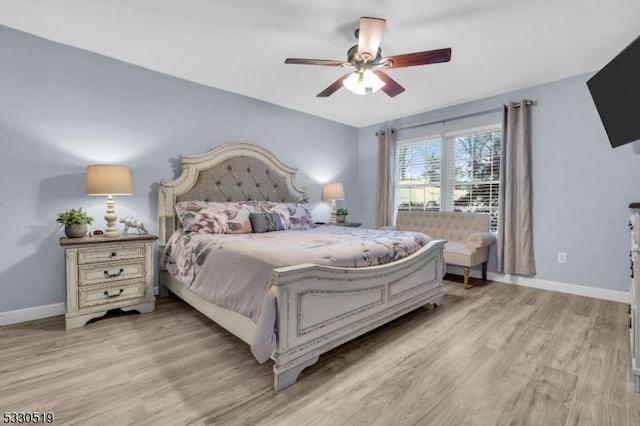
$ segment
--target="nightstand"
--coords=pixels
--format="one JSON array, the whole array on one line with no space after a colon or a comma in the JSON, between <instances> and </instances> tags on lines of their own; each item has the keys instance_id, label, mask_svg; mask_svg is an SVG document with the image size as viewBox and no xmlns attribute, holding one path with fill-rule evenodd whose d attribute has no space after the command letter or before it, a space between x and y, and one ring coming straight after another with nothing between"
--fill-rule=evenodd
<instances>
[{"instance_id":1,"label":"nightstand","mask_svg":"<svg viewBox=\"0 0 640 426\"><path fill-rule=\"evenodd\" d=\"M66 269L66 310L65 321L67 330L84 326L90 319L103 316L110 309L137 310L141 313L153 312L155 308L155 298L153 292L154 276L153 243L158 237L147 234L135 234L112 237L103 237L97 236L78 238L60 238L60 245L65 249Z\"/></svg>"},{"instance_id":2,"label":"nightstand","mask_svg":"<svg viewBox=\"0 0 640 426\"><path fill-rule=\"evenodd\" d=\"M361 226L361 223L355 222L342 222L344 223L340 223L332 224L336 226L352 227L356 228Z\"/></svg>"}]
</instances>

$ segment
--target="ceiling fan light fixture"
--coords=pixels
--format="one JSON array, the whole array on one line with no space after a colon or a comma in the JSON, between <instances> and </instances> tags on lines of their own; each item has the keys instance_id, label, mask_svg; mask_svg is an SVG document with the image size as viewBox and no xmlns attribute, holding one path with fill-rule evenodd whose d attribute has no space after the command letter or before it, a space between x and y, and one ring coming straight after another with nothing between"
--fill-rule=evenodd
<instances>
[{"instance_id":1,"label":"ceiling fan light fixture","mask_svg":"<svg viewBox=\"0 0 640 426\"><path fill-rule=\"evenodd\" d=\"M343 86L347 89L355 94L361 95L365 95L366 91L364 86L361 81L359 73L356 71L349 74L347 78L343 80Z\"/></svg>"},{"instance_id":2,"label":"ceiling fan light fixture","mask_svg":"<svg viewBox=\"0 0 640 426\"><path fill-rule=\"evenodd\" d=\"M319 59L287 58L284 63L291 64L320 65L324 66L356 68L354 72L342 76L315 96L319 98L328 98L343 86L354 94L363 95L381 90L390 97L394 97L404 92L405 88L387 74L383 69L393 69L448 62L451 58L451 48L438 49L383 57L380 45L386 22L383 18L362 17L358 28L355 33L358 43L347 50L347 61Z\"/></svg>"},{"instance_id":3,"label":"ceiling fan light fixture","mask_svg":"<svg viewBox=\"0 0 640 426\"><path fill-rule=\"evenodd\" d=\"M370 68L364 71L362 78L365 88L370 88L372 93L374 93L381 89L385 84Z\"/></svg>"},{"instance_id":4,"label":"ceiling fan light fixture","mask_svg":"<svg viewBox=\"0 0 640 426\"><path fill-rule=\"evenodd\" d=\"M343 82L344 87L355 94L361 95L365 95L368 93L375 93L386 84L370 69L362 71L353 71Z\"/></svg>"}]
</instances>

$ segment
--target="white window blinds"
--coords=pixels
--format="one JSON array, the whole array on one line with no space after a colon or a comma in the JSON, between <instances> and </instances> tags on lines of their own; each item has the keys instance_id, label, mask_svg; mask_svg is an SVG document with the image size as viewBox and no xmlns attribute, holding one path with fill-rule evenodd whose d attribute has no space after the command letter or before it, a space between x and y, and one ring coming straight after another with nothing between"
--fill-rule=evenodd
<instances>
[{"instance_id":1,"label":"white window blinds","mask_svg":"<svg viewBox=\"0 0 640 426\"><path fill-rule=\"evenodd\" d=\"M453 188L453 202L447 210L460 211L489 214L491 218L491 230L495 231L497 227L500 156L501 129L470 132L448 137L447 142L453 145L453 176L450 175L450 181Z\"/></svg>"},{"instance_id":2,"label":"white window blinds","mask_svg":"<svg viewBox=\"0 0 640 426\"><path fill-rule=\"evenodd\" d=\"M399 144L397 156L397 177L396 181L398 210L439 210L441 189L441 140L437 138Z\"/></svg>"},{"instance_id":3,"label":"white window blinds","mask_svg":"<svg viewBox=\"0 0 640 426\"><path fill-rule=\"evenodd\" d=\"M491 230L496 231L497 225L500 158L501 128L498 124L492 126L430 136L416 140L398 142L396 161L396 200L398 210L428 210L461 211L487 214L491 215Z\"/></svg>"}]
</instances>

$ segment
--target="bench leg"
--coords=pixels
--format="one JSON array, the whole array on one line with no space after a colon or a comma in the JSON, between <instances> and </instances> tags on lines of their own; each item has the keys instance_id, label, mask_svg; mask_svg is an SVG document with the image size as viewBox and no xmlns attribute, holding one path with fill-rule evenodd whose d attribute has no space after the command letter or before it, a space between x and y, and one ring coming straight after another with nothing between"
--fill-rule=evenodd
<instances>
[{"instance_id":1,"label":"bench leg","mask_svg":"<svg viewBox=\"0 0 640 426\"><path fill-rule=\"evenodd\" d=\"M487 266L488 262L486 260L482 265L482 278L485 282L487 279Z\"/></svg>"},{"instance_id":2,"label":"bench leg","mask_svg":"<svg viewBox=\"0 0 640 426\"><path fill-rule=\"evenodd\" d=\"M464 267L464 289L467 290L468 288L469 281L470 267Z\"/></svg>"}]
</instances>

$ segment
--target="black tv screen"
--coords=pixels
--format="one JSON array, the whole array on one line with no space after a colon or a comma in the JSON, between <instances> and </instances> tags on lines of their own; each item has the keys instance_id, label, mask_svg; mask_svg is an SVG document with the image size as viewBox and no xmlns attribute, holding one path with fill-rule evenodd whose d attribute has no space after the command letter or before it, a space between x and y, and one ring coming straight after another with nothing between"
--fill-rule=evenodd
<instances>
[{"instance_id":1,"label":"black tv screen","mask_svg":"<svg viewBox=\"0 0 640 426\"><path fill-rule=\"evenodd\" d=\"M612 147L614 148L640 139L640 37L638 37L612 60L586 82L605 129Z\"/></svg>"}]
</instances>

